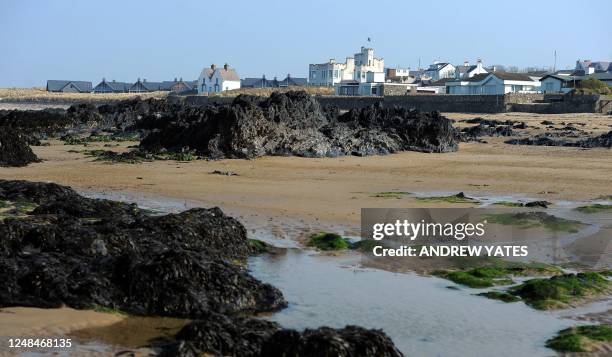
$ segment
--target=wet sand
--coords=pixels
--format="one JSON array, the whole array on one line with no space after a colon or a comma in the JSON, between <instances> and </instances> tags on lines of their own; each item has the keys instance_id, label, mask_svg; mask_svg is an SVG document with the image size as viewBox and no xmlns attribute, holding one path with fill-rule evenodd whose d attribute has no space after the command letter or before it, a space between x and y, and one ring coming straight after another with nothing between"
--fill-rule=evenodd
<instances>
[{"instance_id":1,"label":"wet sand","mask_svg":"<svg viewBox=\"0 0 612 357\"><path fill-rule=\"evenodd\" d=\"M401 199L373 197L377 192L391 191L456 193L463 190L467 194L510 195L521 194L533 199L560 200L590 200L605 195L612 195L612 151L608 149L583 150L576 148L521 146L512 146L502 143L500 138L493 138L488 144L476 143L461 144L458 153L432 154L409 152L384 156L328 158L266 157L249 160L196 161L192 162L160 161L138 164L112 164L97 162L80 153L72 153L68 151L98 148L103 146L70 146L54 140L51 146L33 147L34 152L45 161L22 168L0 168L0 179L18 179L55 182L82 190L139 192L188 200L196 200L209 205L268 213L276 217L288 216L357 223L361 207L384 207L445 206L439 203L425 204L408 197ZM227 176L210 174L213 170L232 171L240 176ZM130 144L122 143L122 148Z\"/></svg>"}]
</instances>

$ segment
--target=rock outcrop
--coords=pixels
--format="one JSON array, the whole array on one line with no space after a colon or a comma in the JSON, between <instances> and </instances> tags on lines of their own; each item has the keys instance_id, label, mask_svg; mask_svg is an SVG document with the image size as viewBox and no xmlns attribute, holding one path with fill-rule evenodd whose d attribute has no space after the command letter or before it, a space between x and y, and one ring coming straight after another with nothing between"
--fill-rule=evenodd
<instances>
[{"instance_id":1,"label":"rock outcrop","mask_svg":"<svg viewBox=\"0 0 612 357\"><path fill-rule=\"evenodd\" d=\"M28 165L30 163L39 161L37 157L32 151L23 135L19 132L10 128L0 128L0 166L10 166L19 167Z\"/></svg>"},{"instance_id":2,"label":"rock outcrop","mask_svg":"<svg viewBox=\"0 0 612 357\"><path fill-rule=\"evenodd\" d=\"M224 215L220 209L193 209L181 213L162 216L150 216L133 205L109 201L84 198L68 188L52 184L31 183L20 181L0 181L0 198L7 205L29 203L31 211L10 213L0 223L0 274L4 277L0 291L0 306L24 306L89 308L99 306L119 309L133 314L184 317L195 318L210 311L226 313L272 311L283 307L286 303L278 290L251 277L243 267L232 262L244 260L250 252L245 229L238 221Z\"/></svg>"},{"instance_id":3,"label":"rock outcrop","mask_svg":"<svg viewBox=\"0 0 612 357\"><path fill-rule=\"evenodd\" d=\"M273 357L296 356L312 357L323 356L396 357L402 356L401 352L396 348L390 338L380 330L372 330L354 326L347 326L341 329L335 329L324 327L313 329L307 329L303 332L287 329L281 329L277 323L245 317L230 317L217 314L212 314L204 320L197 320L184 327L176 336L177 341L166 346L163 351L162 356L196 356L203 355L253 357Z\"/></svg>"},{"instance_id":4,"label":"rock outcrop","mask_svg":"<svg viewBox=\"0 0 612 357\"><path fill-rule=\"evenodd\" d=\"M425 113L397 108L372 107L360 110L353 110L341 115L333 108L322 108L315 98L303 92L274 93L269 97L239 96L229 105L194 108L185 108L176 113L161 114L159 118L151 118L141 121L137 127L153 131L141 141L141 147L148 151L170 150L177 151L195 150L198 154L212 158L251 158L264 155L291 155L309 157L332 157L344 155L367 155L386 154L406 150L429 152L444 152L458 150L452 122L436 113Z\"/></svg>"},{"instance_id":5,"label":"rock outcrop","mask_svg":"<svg viewBox=\"0 0 612 357\"><path fill-rule=\"evenodd\" d=\"M82 197L70 188L54 184L0 180L0 275L3 279L0 289L0 307L27 306L48 308L66 306L81 309L101 306L139 315L183 317L195 320L177 333L176 340L157 347L166 356L198 356L203 354L219 356L402 356L389 338L381 331L349 326L342 329L321 328L302 332L283 329L276 323L250 317L244 314L278 310L287 305L279 290L250 276L244 266L245 258L253 252L243 225L218 209L192 209L176 214L154 216L132 204Z\"/></svg>"}]
</instances>

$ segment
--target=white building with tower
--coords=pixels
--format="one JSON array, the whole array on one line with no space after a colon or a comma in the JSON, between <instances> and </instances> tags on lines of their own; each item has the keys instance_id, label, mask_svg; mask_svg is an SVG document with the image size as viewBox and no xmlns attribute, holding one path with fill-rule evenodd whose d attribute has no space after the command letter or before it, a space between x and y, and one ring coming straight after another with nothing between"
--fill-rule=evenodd
<instances>
[{"instance_id":1,"label":"white building with tower","mask_svg":"<svg viewBox=\"0 0 612 357\"><path fill-rule=\"evenodd\" d=\"M360 52L355 53L353 57L347 57L344 63L339 63L334 59L330 59L327 63L315 64L309 64L309 81L310 85L321 86L334 86L337 95L378 95L377 90L378 84L385 83L385 77L384 58L375 58L373 48L361 47Z\"/></svg>"}]
</instances>

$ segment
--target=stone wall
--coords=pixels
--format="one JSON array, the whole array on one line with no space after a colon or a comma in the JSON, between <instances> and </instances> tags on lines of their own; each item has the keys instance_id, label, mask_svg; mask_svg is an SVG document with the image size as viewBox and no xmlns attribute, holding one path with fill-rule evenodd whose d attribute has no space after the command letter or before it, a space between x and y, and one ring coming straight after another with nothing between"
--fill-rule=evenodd
<instances>
[{"instance_id":1,"label":"stone wall","mask_svg":"<svg viewBox=\"0 0 612 357\"><path fill-rule=\"evenodd\" d=\"M612 111L612 105L610 101L600 100L598 95L566 95L558 101L548 101L544 94L520 93L514 93L503 95L460 95L436 94L387 95L383 97L379 96L315 96L320 104L326 106L336 106L341 110L346 110L363 108L380 103L386 106L396 106L426 111L481 113L499 113L508 111L542 113L555 113L601 112L606 113ZM235 97L188 96L183 98L187 105L226 104L231 103Z\"/></svg>"},{"instance_id":2,"label":"stone wall","mask_svg":"<svg viewBox=\"0 0 612 357\"><path fill-rule=\"evenodd\" d=\"M556 101L541 103L510 103L507 109L508 111L521 112L528 112L546 114L577 113L606 113L607 103L603 102L598 95L566 95L562 97L560 101Z\"/></svg>"}]
</instances>

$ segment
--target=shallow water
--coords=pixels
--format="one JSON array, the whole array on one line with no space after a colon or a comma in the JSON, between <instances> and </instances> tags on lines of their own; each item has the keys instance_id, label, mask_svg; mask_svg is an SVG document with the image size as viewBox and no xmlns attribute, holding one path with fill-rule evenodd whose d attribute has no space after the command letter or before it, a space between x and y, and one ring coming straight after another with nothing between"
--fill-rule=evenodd
<instances>
[{"instance_id":1,"label":"shallow water","mask_svg":"<svg viewBox=\"0 0 612 357\"><path fill-rule=\"evenodd\" d=\"M399 349L408 355L423 356L473 356L477 355L542 356L551 355L551 350L544 348L544 342L561 329L574 325L575 321L560 319L552 313L537 311L520 303L508 304L472 295L480 290L473 289L453 290L446 288L454 283L438 278L388 272L380 270L358 268L359 258L354 256L340 258L323 256L306 251L289 250L287 254L273 257L261 256L249 259L249 268L252 275L279 288L290 303L289 307L267 318L278 322L285 327L299 329L323 326L341 327L350 324L382 329L391 337Z\"/></svg>"},{"instance_id":2,"label":"shallow water","mask_svg":"<svg viewBox=\"0 0 612 357\"><path fill-rule=\"evenodd\" d=\"M475 296L481 290L465 288L453 290L447 288L456 284L439 278L360 268L360 255L351 253L339 256L325 256L309 250L288 249L286 254L250 257L248 266L253 276L280 289L289 303L289 308L263 318L279 322L283 327L299 329L323 326L342 327L348 324L383 329L406 355L429 356L465 356L484 355L507 356L550 356L554 352L544 347L545 341L562 329L582 323L568 318L582 313L606 311L610 306L610 301L594 303L583 308L551 312L536 311L520 302L510 304ZM296 236L314 227L300 220L274 221L255 214L258 219L244 219L250 214L244 214L239 217L247 227L250 237L261 239L278 246L294 247ZM88 192L89 196L134 202L144 207L165 212L176 212L203 205L199 203L117 192L97 193ZM577 203L559 205L549 213L576 219L579 214L570 211ZM335 227L338 232L351 230L343 227ZM592 225L602 224L588 216ZM488 197L491 202L500 198Z\"/></svg>"}]
</instances>

